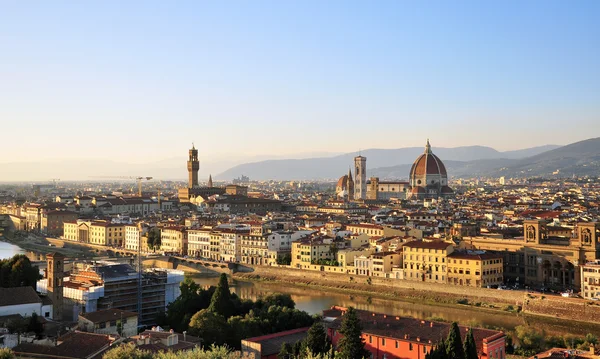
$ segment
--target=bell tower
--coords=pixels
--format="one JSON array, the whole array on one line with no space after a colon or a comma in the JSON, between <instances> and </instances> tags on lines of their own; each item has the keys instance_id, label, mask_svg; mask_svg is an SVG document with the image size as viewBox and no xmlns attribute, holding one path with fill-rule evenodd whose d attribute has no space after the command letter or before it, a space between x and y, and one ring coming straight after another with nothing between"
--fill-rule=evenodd
<instances>
[{"instance_id":1,"label":"bell tower","mask_svg":"<svg viewBox=\"0 0 600 359\"><path fill-rule=\"evenodd\" d=\"M366 157L360 156L360 155L354 158L355 168L354 194L354 200L362 200L366 199Z\"/></svg>"},{"instance_id":2,"label":"bell tower","mask_svg":"<svg viewBox=\"0 0 600 359\"><path fill-rule=\"evenodd\" d=\"M58 321L62 321L63 303L63 289L64 267L64 262L65 256L55 252L47 255L47 283L48 297L52 300L53 306L52 319Z\"/></svg>"},{"instance_id":3,"label":"bell tower","mask_svg":"<svg viewBox=\"0 0 600 359\"><path fill-rule=\"evenodd\" d=\"M193 143L193 147L189 151L189 157L187 162L188 172L189 173L188 188L194 188L198 187L198 175L199 167L198 152Z\"/></svg>"}]
</instances>

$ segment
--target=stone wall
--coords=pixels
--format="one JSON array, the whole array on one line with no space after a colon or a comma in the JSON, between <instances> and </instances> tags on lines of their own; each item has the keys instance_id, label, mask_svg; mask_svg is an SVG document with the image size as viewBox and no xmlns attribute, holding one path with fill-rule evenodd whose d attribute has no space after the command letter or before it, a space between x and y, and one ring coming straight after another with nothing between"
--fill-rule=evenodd
<instances>
[{"instance_id":1,"label":"stone wall","mask_svg":"<svg viewBox=\"0 0 600 359\"><path fill-rule=\"evenodd\" d=\"M594 302L576 298L565 298L555 295L528 294L523 291L503 290L459 286L392 279L360 276L327 272L301 270L285 267L276 267L254 266L254 273L236 274L241 278L267 279L298 284L316 285L338 289L370 292L374 294L382 294L408 300L418 300L433 301L443 303L456 303L463 299L467 299L467 303L474 306L485 306L503 309L511 305L515 310L522 308L523 313L547 316L563 319L600 323L600 304Z\"/></svg>"}]
</instances>

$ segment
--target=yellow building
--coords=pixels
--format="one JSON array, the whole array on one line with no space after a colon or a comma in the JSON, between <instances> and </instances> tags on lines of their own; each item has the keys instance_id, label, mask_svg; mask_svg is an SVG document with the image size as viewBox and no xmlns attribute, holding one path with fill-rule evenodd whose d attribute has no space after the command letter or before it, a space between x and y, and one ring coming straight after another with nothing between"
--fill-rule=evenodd
<instances>
[{"instance_id":1,"label":"yellow building","mask_svg":"<svg viewBox=\"0 0 600 359\"><path fill-rule=\"evenodd\" d=\"M392 269L400 267L402 263L402 253L398 252L380 252L372 255L372 276L378 277L391 278Z\"/></svg>"},{"instance_id":2,"label":"yellow building","mask_svg":"<svg viewBox=\"0 0 600 359\"><path fill-rule=\"evenodd\" d=\"M89 227L89 243L99 245L120 247L124 246L125 232L124 225L120 224L114 224L107 222L91 222L91 224Z\"/></svg>"},{"instance_id":3,"label":"yellow building","mask_svg":"<svg viewBox=\"0 0 600 359\"><path fill-rule=\"evenodd\" d=\"M161 229L161 251L171 253L182 255L187 254L188 234L184 227L173 226L175 227L165 227Z\"/></svg>"},{"instance_id":4,"label":"yellow building","mask_svg":"<svg viewBox=\"0 0 600 359\"><path fill-rule=\"evenodd\" d=\"M105 221L85 221L79 220L77 221L72 221L64 222L63 227L63 238L67 240L98 245L107 246L123 247L125 244L125 225L121 224L115 224Z\"/></svg>"},{"instance_id":5,"label":"yellow building","mask_svg":"<svg viewBox=\"0 0 600 359\"><path fill-rule=\"evenodd\" d=\"M355 258L359 256L364 256L368 257L370 255L375 252L375 248L347 248L345 249L341 249L337 251L336 259L341 267L355 266Z\"/></svg>"},{"instance_id":6,"label":"yellow building","mask_svg":"<svg viewBox=\"0 0 600 359\"><path fill-rule=\"evenodd\" d=\"M291 252L292 258L291 266L295 268L308 268L312 263L316 263L320 260L329 260L334 259L332 250L333 240L331 237L323 236L321 237L316 237L299 240L292 243L292 248Z\"/></svg>"},{"instance_id":7,"label":"yellow building","mask_svg":"<svg viewBox=\"0 0 600 359\"><path fill-rule=\"evenodd\" d=\"M461 252L455 251L448 256L447 261L448 272L447 279L448 284L478 287L496 286L503 284L503 255L498 253L482 252L475 252L467 251Z\"/></svg>"},{"instance_id":8,"label":"yellow building","mask_svg":"<svg viewBox=\"0 0 600 359\"><path fill-rule=\"evenodd\" d=\"M447 283L447 256L453 252L454 248L452 243L436 240L422 240L418 241L412 241L403 245L403 275L405 280L421 281L426 282L443 283Z\"/></svg>"}]
</instances>

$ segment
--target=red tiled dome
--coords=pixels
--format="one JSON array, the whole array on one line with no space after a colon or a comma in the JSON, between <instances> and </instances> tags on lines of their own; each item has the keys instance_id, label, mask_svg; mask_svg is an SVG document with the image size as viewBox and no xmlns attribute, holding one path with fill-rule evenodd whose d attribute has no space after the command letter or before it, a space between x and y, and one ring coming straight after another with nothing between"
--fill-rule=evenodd
<instances>
[{"instance_id":1,"label":"red tiled dome","mask_svg":"<svg viewBox=\"0 0 600 359\"><path fill-rule=\"evenodd\" d=\"M341 177L340 178L337 183L336 187L345 188L346 186L347 181L348 177L349 176L345 175Z\"/></svg>"},{"instance_id":2,"label":"red tiled dome","mask_svg":"<svg viewBox=\"0 0 600 359\"><path fill-rule=\"evenodd\" d=\"M411 168L410 174L411 178L419 177L427 175L437 175L448 176L444 165L440 159L435 155L431 151L430 146L428 141L425 152L419 156L413 164Z\"/></svg>"}]
</instances>

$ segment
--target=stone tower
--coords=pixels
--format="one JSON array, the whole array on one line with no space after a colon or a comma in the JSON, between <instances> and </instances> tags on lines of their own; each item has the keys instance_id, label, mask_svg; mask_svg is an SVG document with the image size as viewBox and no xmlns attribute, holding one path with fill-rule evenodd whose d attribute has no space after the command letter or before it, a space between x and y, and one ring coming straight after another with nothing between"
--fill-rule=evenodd
<instances>
[{"instance_id":1,"label":"stone tower","mask_svg":"<svg viewBox=\"0 0 600 359\"><path fill-rule=\"evenodd\" d=\"M212 188L213 186L213 184L212 175L209 175L208 183L208 187Z\"/></svg>"},{"instance_id":2,"label":"stone tower","mask_svg":"<svg viewBox=\"0 0 600 359\"><path fill-rule=\"evenodd\" d=\"M189 175L188 188L198 188L198 174L199 168L198 151L193 144L193 147L189 151L189 158L187 164Z\"/></svg>"},{"instance_id":3,"label":"stone tower","mask_svg":"<svg viewBox=\"0 0 600 359\"><path fill-rule=\"evenodd\" d=\"M53 311L52 316L53 320L60 321L62 320L63 304L63 290L64 264L65 256L56 252L47 255L47 286L48 296L51 300L53 304Z\"/></svg>"},{"instance_id":4,"label":"stone tower","mask_svg":"<svg viewBox=\"0 0 600 359\"><path fill-rule=\"evenodd\" d=\"M360 156L360 155L354 158L355 168L354 194L354 200L362 200L366 199L366 157Z\"/></svg>"}]
</instances>

